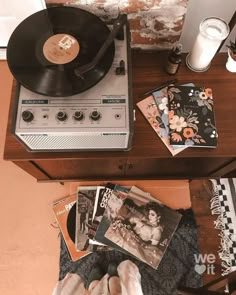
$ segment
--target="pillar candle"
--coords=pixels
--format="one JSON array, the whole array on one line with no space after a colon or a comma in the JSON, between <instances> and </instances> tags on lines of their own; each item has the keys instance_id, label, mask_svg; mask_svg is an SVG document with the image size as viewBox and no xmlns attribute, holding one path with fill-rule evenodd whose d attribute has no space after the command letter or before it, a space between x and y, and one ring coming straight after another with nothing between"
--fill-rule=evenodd
<instances>
[{"instance_id":1,"label":"pillar candle","mask_svg":"<svg viewBox=\"0 0 236 295\"><path fill-rule=\"evenodd\" d=\"M228 36L229 32L229 28L226 22L220 18L214 17L210 17L203 20L200 24L199 28L199 32L195 41L192 49L190 53L187 57L186 64L187 62L188 67L194 71L204 71L208 69L211 61L213 58L222 41Z\"/></svg>"}]
</instances>

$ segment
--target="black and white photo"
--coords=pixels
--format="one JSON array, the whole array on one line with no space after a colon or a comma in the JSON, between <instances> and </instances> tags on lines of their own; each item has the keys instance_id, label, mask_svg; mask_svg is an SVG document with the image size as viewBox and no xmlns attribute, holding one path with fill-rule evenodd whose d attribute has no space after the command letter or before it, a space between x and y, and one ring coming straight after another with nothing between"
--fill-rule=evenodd
<instances>
[{"instance_id":1,"label":"black and white photo","mask_svg":"<svg viewBox=\"0 0 236 295\"><path fill-rule=\"evenodd\" d=\"M128 198L124 202L116 217L112 222L106 232L105 237L132 255L156 269L157 268L172 237L178 225L181 218L181 214L157 202L148 200L146 203Z\"/></svg>"}]
</instances>

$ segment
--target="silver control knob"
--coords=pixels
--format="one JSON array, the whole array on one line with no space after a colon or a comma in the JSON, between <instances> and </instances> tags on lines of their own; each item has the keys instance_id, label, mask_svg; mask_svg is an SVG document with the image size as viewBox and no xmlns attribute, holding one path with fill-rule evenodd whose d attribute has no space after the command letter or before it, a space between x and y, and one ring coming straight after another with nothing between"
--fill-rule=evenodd
<instances>
[{"instance_id":1,"label":"silver control knob","mask_svg":"<svg viewBox=\"0 0 236 295\"><path fill-rule=\"evenodd\" d=\"M33 121L34 117L33 113L31 112L32 111L26 110L22 112L22 118L25 122L29 122Z\"/></svg>"},{"instance_id":2,"label":"silver control knob","mask_svg":"<svg viewBox=\"0 0 236 295\"><path fill-rule=\"evenodd\" d=\"M84 118L84 113L81 111L76 111L73 116L74 120L79 121L83 120Z\"/></svg>"},{"instance_id":3,"label":"silver control knob","mask_svg":"<svg viewBox=\"0 0 236 295\"><path fill-rule=\"evenodd\" d=\"M68 117L66 112L62 111L61 111L57 113L57 119L60 121L66 121Z\"/></svg>"},{"instance_id":4,"label":"silver control knob","mask_svg":"<svg viewBox=\"0 0 236 295\"><path fill-rule=\"evenodd\" d=\"M97 111L93 111L90 116L92 120L96 121L100 119L101 118L101 114Z\"/></svg>"}]
</instances>

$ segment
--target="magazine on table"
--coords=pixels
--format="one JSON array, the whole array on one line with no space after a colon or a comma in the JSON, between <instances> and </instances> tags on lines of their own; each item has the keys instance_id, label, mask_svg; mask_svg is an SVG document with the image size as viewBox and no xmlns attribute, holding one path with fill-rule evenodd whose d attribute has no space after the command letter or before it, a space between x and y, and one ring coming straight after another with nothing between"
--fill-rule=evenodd
<instances>
[{"instance_id":1,"label":"magazine on table","mask_svg":"<svg viewBox=\"0 0 236 295\"><path fill-rule=\"evenodd\" d=\"M169 118L169 123L170 143L172 146L193 147L197 147L216 148L218 141L218 134L216 126L214 108L214 100L211 88L192 86L169 86L167 92L168 90Z\"/></svg>"},{"instance_id":2,"label":"magazine on table","mask_svg":"<svg viewBox=\"0 0 236 295\"><path fill-rule=\"evenodd\" d=\"M159 109L157 105L153 96L154 95L150 95L137 103L137 106L141 112L152 128L156 133L162 141L173 156L175 156L186 148L180 147L174 147L170 145L169 135L164 123L167 123L165 122L163 123Z\"/></svg>"},{"instance_id":3,"label":"magazine on table","mask_svg":"<svg viewBox=\"0 0 236 295\"><path fill-rule=\"evenodd\" d=\"M169 114L168 95L168 86L165 87L157 91L154 91L152 94L153 97L159 110L159 114L167 133L169 136ZM194 86L194 84L192 83L188 83L186 84L181 85L183 86ZM177 146L173 149L178 148L178 146ZM169 86L171 86L170 84ZM172 86L174 86L173 84Z\"/></svg>"}]
</instances>

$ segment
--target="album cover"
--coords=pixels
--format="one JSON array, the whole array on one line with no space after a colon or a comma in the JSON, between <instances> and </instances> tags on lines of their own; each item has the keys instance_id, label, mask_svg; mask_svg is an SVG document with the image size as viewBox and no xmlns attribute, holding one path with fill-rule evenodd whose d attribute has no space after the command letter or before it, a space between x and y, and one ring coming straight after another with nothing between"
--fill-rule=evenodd
<instances>
[{"instance_id":1,"label":"album cover","mask_svg":"<svg viewBox=\"0 0 236 295\"><path fill-rule=\"evenodd\" d=\"M151 201L160 202L155 198L148 192L144 191L136 186L132 186L129 191L128 193L128 197L132 199L134 199L138 201L144 202L149 201Z\"/></svg>"},{"instance_id":2,"label":"album cover","mask_svg":"<svg viewBox=\"0 0 236 295\"><path fill-rule=\"evenodd\" d=\"M57 222L65 242L66 246L68 250L68 253L72 261L75 261L86 255L90 253L89 251L76 251L75 244L70 235L68 230L67 223L68 218L71 208L76 204L77 198L76 194L64 198L53 204L53 211Z\"/></svg>"},{"instance_id":3,"label":"album cover","mask_svg":"<svg viewBox=\"0 0 236 295\"><path fill-rule=\"evenodd\" d=\"M188 86L168 86L169 112L169 118L170 140L171 145L198 147L204 147L215 148L217 145L217 140L218 136L215 123L214 108L212 89L208 88Z\"/></svg>"},{"instance_id":4,"label":"album cover","mask_svg":"<svg viewBox=\"0 0 236 295\"><path fill-rule=\"evenodd\" d=\"M89 238L88 236L89 230L92 224L93 214L96 195L97 190L97 186L79 186L77 190L76 211L76 228L75 241L76 249L79 251L86 251L84 250L92 251L92 248L89 242Z\"/></svg>"},{"instance_id":5,"label":"album cover","mask_svg":"<svg viewBox=\"0 0 236 295\"><path fill-rule=\"evenodd\" d=\"M94 237L98 226L102 218L105 208L104 204L102 201L105 188L104 186L97 186L97 189L96 194L94 207L93 214L92 222L88 232L88 237L92 240L94 240ZM106 187L106 190L108 190L108 187ZM113 184L112 186L114 186ZM92 241L91 242L92 244Z\"/></svg>"},{"instance_id":6,"label":"album cover","mask_svg":"<svg viewBox=\"0 0 236 295\"><path fill-rule=\"evenodd\" d=\"M106 232L110 226L113 220L115 220L120 209L123 204L124 200L128 197L136 200L139 201L145 202L150 201L157 201L156 199L152 197L150 193L144 191L135 186L133 186L130 188L126 188L116 185L114 191L113 189L110 193L109 191L109 197L106 208L95 235L95 239L112 248L122 252L126 254L130 254L121 247L115 243L114 243L105 237ZM120 193L119 189L125 190L125 195L123 191L120 195ZM111 188L111 186L113 184L109 184Z\"/></svg>"},{"instance_id":7,"label":"album cover","mask_svg":"<svg viewBox=\"0 0 236 295\"><path fill-rule=\"evenodd\" d=\"M98 215L99 211L98 206L101 202L102 198L105 188L104 186L97 186L97 187L94 206L93 211L92 221L90 226L89 227L88 231L89 243L91 246L88 248L92 251L105 251L112 250L111 248L106 245L95 240L94 238L96 231L97 228L96 227L98 220ZM96 213L96 217L95 219L95 215Z\"/></svg>"},{"instance_id":8,"label":"album cover","mask_svg":"<svg viewBox=\"0 0 236 295\"><path fill-rule=\"evenodd\" d=\"M112 247L112 245L104 236L104 234L109 226L113 219L115 219L117 214L123 203L123 201L127 196L129 189L125 187L110 183L108 183L105 188L105 191L104 191L102 200L100 204L99 212L99 216L97 212L97 216L99 221L97 224L97 228L94 239L101 243L102 243L108 246Z\"/></svg>"},{"instance_id":9,"label":"album cover","mask_svg":"<svg viewBox=\"0 0 236 295\"><path fill-rule=\"evenodd\" d=\"M112 196L109 203L109 211L111 210L110 207L112 206L116 208L116 214L113 213L113 217L110 216L109 212L106 212L106 209L103 217L98 228L96 235L96 239L97 239L110 247L114 249L122 252L128 255L132 255L121 247L115 243L114 243L105 237L105 234L112 222L117 216L118 211L121 207L125 198L128 197L135 200L143 202L152 201L157 201L156 199L152 197L150 193L142 190L136 186L132 186L128 191L127 189L127 194L124 198L120 199L119 194L112 194L112 190L110 196ZM112 183L108 185L111 187ZM113 212L115 211L113 208Z\"/></svg>"},{"instance_id":10,"label":"album cover","mask_svg":"<svg viewBox=\"0 0 236 295\"><path fill-rule=\"evenodd\" d=\"M102 187L100 191L99 191L97 203L95 208L94 219L93 217L92 228L92 232L90 237L93 238L94 238L95 234L100 223L102 219L108 203L109 199L111 196L113 191L117 191L117 190L125 193L129 190L128 188L117 185L119 184L110 183L108 182L105 187Z\"/></svg>"},{"instance_id":11,"label":"album cover","mask_svg":"<svg viewBox=\"0 0 236 295\"><path fill-rule=\"evenodd\" d=\"M121 249L126 252L154 268L156 270L170 242L172 237L176 230L182 216L177 212L169 208L158 202L150 201L142 202L138 200L130 199L128 196L124 201L115 219L113 219L110 225L105 233L105 237Z\"/></svg>"},{"instance_id":12,"label":"album cover","mask_svg":"<svg viewBox=\"0 0 236 295\"><path fill-rule=\"evenodd\" d=\"M146 119L153 129L157 134L168 149L171 153L174 156L185 149L187 147L174 147L170 145L170 143L168 131L166 128L167 124L166 120L163 123L162 118L159 109L152 95L151 95L136 104ZM164 119L166 119L167 118L165 116Z\"/></svg>"}]
</instances>

